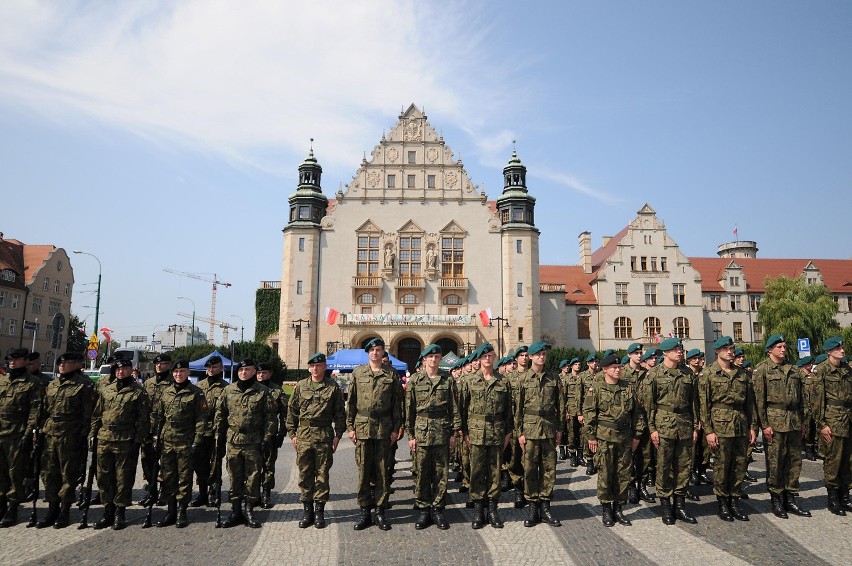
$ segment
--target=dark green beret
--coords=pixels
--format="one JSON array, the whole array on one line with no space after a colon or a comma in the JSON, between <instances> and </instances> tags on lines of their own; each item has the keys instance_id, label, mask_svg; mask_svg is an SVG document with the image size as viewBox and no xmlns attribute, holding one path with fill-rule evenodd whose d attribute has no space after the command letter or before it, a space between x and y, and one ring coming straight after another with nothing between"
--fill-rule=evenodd
<instances>
[{"instance_id":1,"label":"dark green beret","mask_svg":"<svg viewBox=\"0 0 852 566\"><path fill-rule=\"evenodd\" d=\"M486 342L481 345L474 353L474 359L478 359L482 357L482 356L486 354L494 351L493 347L490 343Z\"/></svg>"},{"instance_id":2,"label":"dark green beret","mask_svg":"<svg viewBox=\"0 0 852 566\"><path fill-rule=\"evenodd\" d=\"M787 342L782 334L775 334L770 336L767 340L765 344L765 348L767 351L775 345L779 343Z\"/></svg>"},{"instance_id":3,"label":"dark green beret","mask_svg":"<svg viewBox=\"0 0 852 566\"><path fill-rule=\"evenodd\" d=\"M569 365L569 360L565 359L561 360L558 367L561 369L568 365Z\"/></svg>"},{"instance_id":4,"label":"dark green beret","mask_svg":"<svg viewBox=\"0 0 852 566\"><path fill-rule=\"evenodd\" d=\"M512 357L514 359L515 359L522 353L528 352L528 348L526 345L522 345L516 349Z\"/></svg>"},{"instance_id":5,"label":"dark green beret","mask_svg":"<svg viewBox=\"0 0 852 566\"><path fill-rule=\"evenodd\" d=\"M744 352L743 348L739 347L736 347L734 353L736 358L737 357L746 355L744 353Z\"/></svg>"},{"instance_id":6,"label":"dark green beret","mask_svg":"<svg viewBox=\"0 0 852 566\"><path fill-rule=\"evenodd\" d=\"M696 348L694 349L690 349L686 354L685 359L691 359L695 357L700 357L702 351Z\"/></svg>"},{"instance_id":7,"label":"dark green beret","mask_svg":"<svg viewBox=\"0 0 852 566\"><path fill-rule=\"evenodd\" d=\"M808 355L801 358L796 362L796 366L800 368L812 363L813 363L813 357L809 355Z\"/></svg>"},{"instance_id":8,"label":"dark green beret","mask_svg":"<svg viewBox=\"0 0 852 566\"><path fill-rule=\"evenodd\" d=\"M589 362L596 361L596 354L592 353L593 354L589 354L585 359L585 362Z\"/></svg>"},{"instance_id":9,"label":"dark green beret","mask_svg":"<svg viewBox=\"0 0 852 566\"><path fill-rule=\"evenodd\" d=\"M576 363L580 363L580 362L579 358L575 357L574 357L570 359L568 363L573 366Z\"/></svg>"},{"instance_id":10,"label":"dark green beret","mask_svg":"<svg viewBox=\"0 0 852 566\"><path fill-rule=\"evenodd\" d=\"M743 368L747 368L751 366L751 365L750 361L746 360L744 360L743 364Z\"/></svg>"},{"instance_id":11,"label":"dark green beret","mask_svg":"<svg viewBox=\"0 0 852 566\"><path fill-rule=\"evenodd\" d=\"M311 356L308 360L308 364L326 363L326 355L320 352L318 352Z\"/></svg>"},{"instance_id":12,"label":"dark green beret","mask_svg":"<svg viewBox=\"0 0 852 566\"><path fill-rule=\"evenodd\" d=\"M604 351L603 356L604 357L606 357L615 353L613 349L608 349Z\"/></svg>"},{"instance_id":13,"label":"dark green beret","mask_svg":"<svg viewBox=\"0 0 852 566\"><path fill-rule=\"evenodd\" d=\"M528 352L529 355L533 355L543 351L545 351L551 348L550 344L540 341L532 343L529 347Z\"/></svg>"},{"instance_id":14,"label":"dark green beret","mask_svg":"<svg viewBox=\"0 0 852 566\"><path fill-rule=\"evenodd\" d=\"M836 348L837 348L843 344L843 339L839 336L833 336L826 339L823 344L823 351L828 352Z\"/></svg>"},{"instance_id":15,"label":"dark green beret","mask_svg":"<svg viewBox=\"0 0 852 566\"><path fill-rule=\"evenodd\" d=\"M420 354L420 359L421 359L429 355L436 354L442 354L442 348L438 345L433 343L428 345L424 348Z\"/></svg>"},{"instance_id":16,"label":"dark green beret","mask_svg":"<svg viewBox=\"0 0 852 566\"><path fill-rule=\"evenodd\" d=\"M626 355L622 357L621 362L622 365L625 365L629 363L629 356Z\"/></svg>"},{"instance_id":17,"label":"dark green beret","mask_svg":"<svg viewBox=\"0 0 852 566\"><path fill-rule=\"evenodd\" d=\"M725 347L733 346L734 344L733 339L729 336L722 336L714 342L713 347L714 350L718 350Z\"/></svg>"},{"instance_id":18,"label":"dark green beret","mask_svg":"<svg viewBox=\"0 0 852 566\"><path fill-rule=\"evenodd\" d=\"M646 361L651 358L656 356L658 352L656 348L651 348L643 353L642 358L641 356L641 361Z\"/></svg>"},{"instance_id":19,"label":"dark green beret","mask_svg":"<svg viewBox=\"0 0 852 566\"><path fill-rule=\"evenodd\" d=\"M824 353L820 354L815 358L813 363L816 365L826 361L828 357L828 355Z\"/></svg>"},{"instance_id":20,"label":"dark green beret","mask_svg":"<svg viewBox=\"0 0 852 566\"><path fill-rule=\"evenodd\" d=\"M628 346L627 351L626 349L627 354L630 354L636 351L642 350L642 345L638 343L633 343Z\"/></svg>"},{"instance_id":21,"label":"dark green beret","mask_svg":"<svg viewBox=\"0 0 852 566\"><path fill-rule=\"evenodd\" d=\"M671 337L663 340L660 345L659 350L663 352L666 352L682 346L681 340L678 338Z\"/></svg>"},{"instance_id":22,"label":"dark green beret","mask_svg":"<svg viewBox=\"0 0 852 566\"><path fill-rule=\"evenodd\" d=\"M385 347L385 342L380 337L376 337L367 342L364 347L364 350L368 352L375 347Z\"/></svg>"},{"instance_id":23,"label":"dark green beret","mask_svg":"<svg viewBox=\"0 0 852 566\"><path fill-rule=\"evenodd\" d=\"M601 368L605 368L612 365L618 365L620 361L617 355L613 354L604 357L601 363Z\"/></svg>"}]
</instances>

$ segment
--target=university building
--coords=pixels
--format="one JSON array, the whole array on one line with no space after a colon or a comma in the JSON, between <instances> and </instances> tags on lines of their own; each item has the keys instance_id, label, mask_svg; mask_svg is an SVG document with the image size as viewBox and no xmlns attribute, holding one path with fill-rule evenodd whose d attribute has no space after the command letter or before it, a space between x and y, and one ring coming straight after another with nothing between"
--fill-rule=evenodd
<instances>
[{"instance_id":1,"label":"university building","mask_svg":"<svg viewBox=\"0 0 852 566\"><path fill-rule=\"evenodd\" d=\"M755 242L736 242L719 246L717 258L686 258L648 203L641 208L633 221L593 250L591 233L579 234L579 264L570 266L540 265L534 198L526 185L526 168L514 151L503 170L503 191L494 201L469 178L464 166L418 108L412 104L360 164L350 181L330 199L322 192L322 169L312 151L299 168L298 190L289 197L289 219L283 230L282 281L261 282L261 289L280 288L278 331L266 338L290 368L301 366L314 351L332 352L345 347L358 348L374 337L382 337L393 355L412 364L426 343L438 343L447 351L463 354L484 341L491 341L501 354L535 340L590 349L623 348L635 340L651 345L669 334L682 337L687 347L707 350L718 335L729 334L744 342L763 340L756 310L762 295L764 277L784 274L826 284L839 304L838 320L844 325L852 324L852 260L758 259Z\"/></svg>"}]
</instances>

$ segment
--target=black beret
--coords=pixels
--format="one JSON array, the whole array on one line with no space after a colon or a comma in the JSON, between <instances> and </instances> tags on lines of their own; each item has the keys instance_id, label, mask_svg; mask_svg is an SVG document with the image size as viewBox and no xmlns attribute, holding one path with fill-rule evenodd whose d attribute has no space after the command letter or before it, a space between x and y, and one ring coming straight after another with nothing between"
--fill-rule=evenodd
<instances>
[{"instance_id":1,"label":"black beret","mask_svg":"<svg viewBox=\"0 0 852 566\"><path fill-rule=\"evenodd\" d=\"M120 360L116 360L115 365L116 368L129 367L133 368L133 364L132 360L126 359L118 359Z\"/></svg>"},{"instance_id":2,"label":"black beret","mask_svg":"<svg viewBox=\"0 0 852 566\"><path fill-rule=\"evenodd\" d=\"M222 364L222 358L219 356L212 356L212 357L208 359L205 363L205 367L210 367L216 364Z\"/></svg>"},{"instance_id":3,"label":"black beret","mask_svg":"<svg viewBox=\"0 0 852 566\"><path fill-rule=\"evenodd\" d=\"M256 364L256 367L258 371L272 371L272 367L271 363L267 362L260 362Z\"/></svg>"},{"instance_id":4,"label":"black beret","mask_svg":"<svg viewBox=\"0 0 852 566\"><path fill-rule=\"evenodd\" d=\"M28 356L28 361L34 361L40 358L40 356L41 356L39 352L31 352Z\"/></svg>"},{"instance_id":5,"label":"black beret","mask_svg":"<svg viewBox=\"0 0 852 566\"><path fill-rule=\"evenodd\" d=\"M254 360L250 358L246 358L238 364L238 368L252 367L256 367L255 364Z\"/></svg>"},{"instance_id":6,"label":"black beret","mask_svg":"<svg viewBox=\"0 0 852 566\"><path fill-rule=\"evenodd\" d=\"M30 352L25 348L17 348L10 351L7 356L8 359L21 358L27 358Z\"/></svg>"},{"instance_id":7,"label":"black beret","mask_svg":"<svg viewBox=\"0 0 852 566\"><path fill-rule=\"evenodd\" d=\"M154 363L165 362L171 362L172 360L171 356L167 353L161 353L154 358Z\"/></svg>"},{"instance_id":8,"label":"black beret","mask_svg":"<svg viewBox=\"0 0 852 566\"><path fill-rule=\"evenodd\" d=\"M173 363L172 370L181 369L189 369L189 361L185 359L180 359ZM167 360L170 361L172 360Z\"/></svg>"}]
</instances>

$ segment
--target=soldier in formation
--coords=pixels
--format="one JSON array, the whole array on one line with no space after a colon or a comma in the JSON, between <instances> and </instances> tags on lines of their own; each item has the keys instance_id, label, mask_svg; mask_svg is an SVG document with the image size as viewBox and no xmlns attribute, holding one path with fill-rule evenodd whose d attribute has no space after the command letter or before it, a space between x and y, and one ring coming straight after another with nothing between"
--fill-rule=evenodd
<instances>
[{"instance_id":1,"label":"soldier in formation","mask_svg":"<svg viewBox=\"0 0 852 566\"><path fill-rule=\"evenodd\" d=\"M218 505L221 491L221 464L225 448L224 443L217 444L211 418L210 426L206 427L200 443L194 455L194 470L198 487L198 495L190 502L190 506L194 507ZM206 376L198 380L197 385L204 394L210 411L215 414L218 402L228 384L223 375L223 360L219 355L213 355L205 362Z\"/></svg>"},{"instance_id":2,"label":"soldier in formation","mask_svg":"<svg viewBox=\"0 0 852 566\"><path fill-rule=\"evenodd\" d=\"M272 508L271 492L275 485L275 465L277 461L278 451L287 435L287 413L289 400L281 387L271 381L272 373L272 365L266 362L258 362L257 367L257 382L268 389L275 412L277 423L277 433L275 442L267 448L264 454L263 473L261 484L261 507L265 509Z\"/></svg>"},{"instance_id":3,"label":"soldier in formation","mask_svg":"<svg viewBox=\"0 0 852 566\"><path fill-rule=\"evenodd\" d=\"M653 466L654 446L650 440L650 432L646 427L642 432L639 445L634 452L632 468L631 482L628 488L628 502L632 504L638 503L640 499L648 503L653 503L657 500L648 490L647 479ZM627 347L627 363L623 364L622 373L620 379L631 384L637 394L640 407L643 411L647 411L645 389L648 370L642 365L643 349L640 343L633 343Z\"/></svg>"},{"instance_id":4,"label":"soldier in formation","mask_svg":"<svg viewBox=\"0 0 852 566\"><path fill-rule=\"evenodd\" d=\"M146 496L138 503L142 506L148 506L152 499L160 504L157 488L157 479L155 471L159 457L153 441L153 435L157 429L153 420L151 426L151 435L143 443L141 449L141 465L144 479L148 483ZM170 355L166 353L160 353L154 359L155 375L144 382L143 386L149 397L152 409L156 407L161 394L172 382L172 360ZM152 410L152 419L155 415Z\"/></svg>"},{"instance_id":5,"label":"soldier in formation","mask_svg":"<svg viewBox=\"0 0 852 566\"><path fill-rule=\"evenodd\" d=\"M514 508L524 508L527 503L524 494L524 482L523 451L518 441L519 433L517 428L513 428L513 436L512 441L504 453L504 468L509 478L509 482L515 490ZM521 378L527 371L529 365L528 346L522 345L515 350L513 357L515 368L506 375L512 388L513 396L513 406L516 406L520 382Z\"/></svg>"},{"instance_id":6,"label":"soldier in formation","mask_svg":"<svg viewBox=\"0 0 852 566\"><path fill-rule=\"evenodd\" d=\"M600 369L597 359L596 354L592 353L585 358L586 369L582 371L580 375L581 383L580 391L581 395L579 402L582 408L585 404L585 396L589 389L593 384L595 377ZM588 428L584 422L585 416L580 414L579 422L584 426L581 430L581 443L583 447L583 454L582 458L587 464L586 475L591 476L598 472L589 443Z\"/></svg>"}]
</instances>

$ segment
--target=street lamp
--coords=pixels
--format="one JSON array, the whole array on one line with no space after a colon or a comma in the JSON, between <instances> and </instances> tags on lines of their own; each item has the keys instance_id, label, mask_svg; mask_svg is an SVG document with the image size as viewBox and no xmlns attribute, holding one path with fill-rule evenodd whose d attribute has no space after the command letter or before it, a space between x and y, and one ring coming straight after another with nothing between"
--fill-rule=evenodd
<instances>
[{"instance_id":1,"label":"street lamp","mask_svg":"<svg viewBox=\"0 0 852 566\"><path fill-rule=\"evenodd\" d=\"M195 319L196 308L194 301L186 297L180 296L177 298L189 301L193 306L192 320L191 341L191 346L194 346Z\"/></svg>"},{"instance_id":2,"label":"street lamp","mask_svg":"<svg viewBox=\"0 0 852 566\"><path fill-rule=\"evenodd\" d=\"M489 327L493 327L493 323L496 321L497 322L498 336L498 356L501 357L503 356L503 328L509 328L510 326L507 319L501 316L496 317L492 317L489 323Z\"/></svg>"},{"instance_id":3,"label":"street lamp","mask_svg":"<svg viewBox=\"0 0 852 566\"><path fill-rule=\"evenodd\" d=\"M91 256L98 262L99 267L99 271L96 298L94 330L95 335L99 330L98 322L99 318L99 309L101 293L102 267L101 263L98 257L91 253L79 250L73 250L73 254L79 254Z\"/></svg>"},{"instance_id":4,"label":"street lamp","mask_svg":"<svg viewBox=\"0 0 852 566\"><path fill-rule=\"evenodd\" d=\"M156 352L156 335L157 329L164 325L156 325L153 330L152 332L151 351Z\"/></svg>"},{"instance_id":5,"label":"street lamp","mask_svg":"<svg viewBox=\"0 0 852 566\"><path fill-rule=\"evenodd\" d=\"M295 335L298 341L298 364L297 369L301 370L301 347L302 325L304 324L307 329L310 329L310 324L309 320L305 320L301 318L291 323L291 328L295 329Z\"/></svg>"},{"instance_id":6,"label":"street lamp","mask_svg":"<svg viewBox=\"0 0 852 566\"><path fill-rule=\"evenodd\" d=\"M237 315L231 314L230 317L234 317L239 319L241 322L241 342L244 342L244 323L243 318Z\"/></svg>"}]
</instances>

